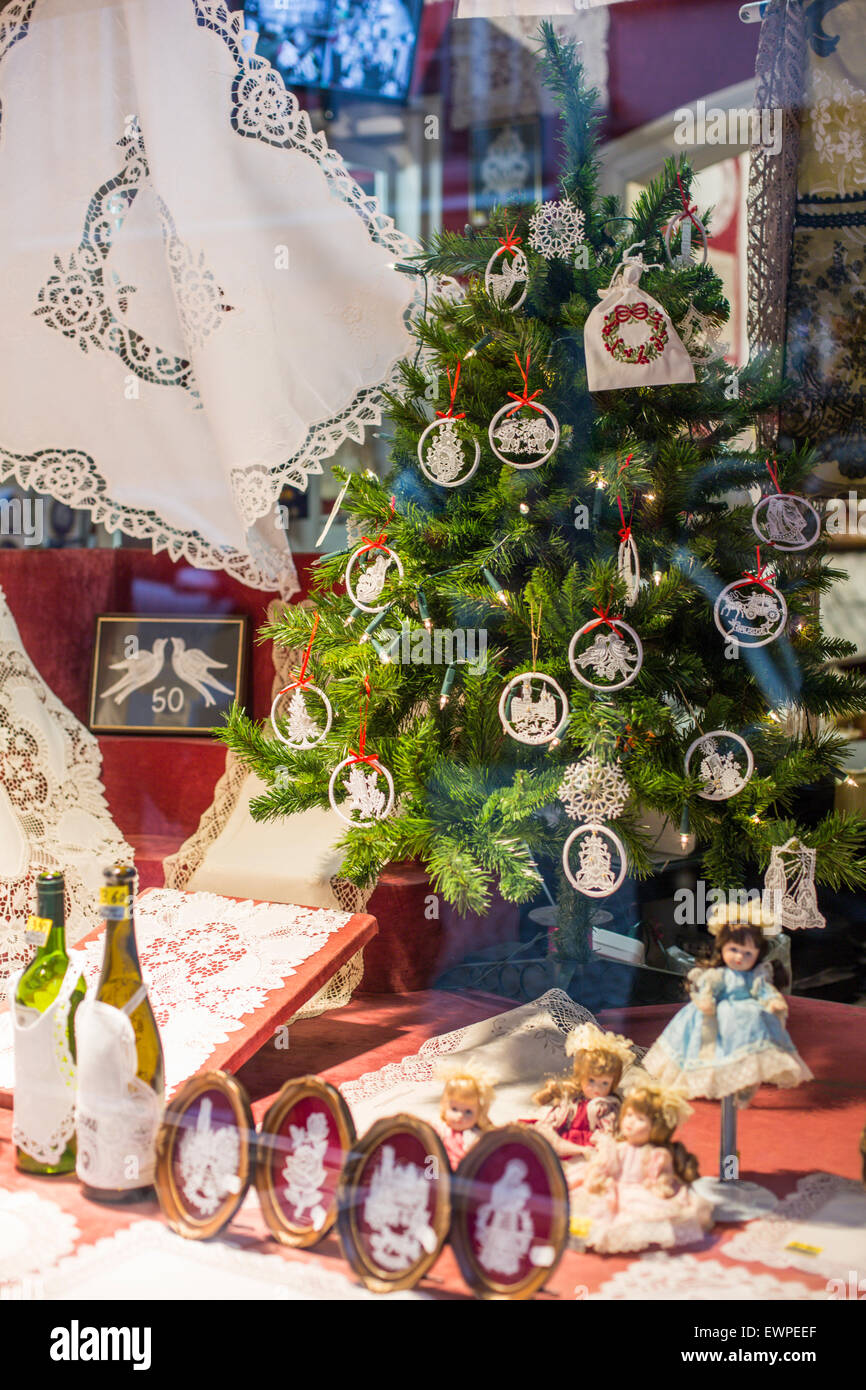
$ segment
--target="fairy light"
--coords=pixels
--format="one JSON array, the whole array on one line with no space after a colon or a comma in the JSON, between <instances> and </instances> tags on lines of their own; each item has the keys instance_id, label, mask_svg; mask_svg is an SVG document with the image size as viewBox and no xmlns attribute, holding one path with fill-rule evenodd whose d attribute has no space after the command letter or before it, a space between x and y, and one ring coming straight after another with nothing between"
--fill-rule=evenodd
<instances>
[{"instance_id":1,"label":"fairy light","mask_svg":"<svg viewBox=\"0 0 866 1390\"><path fill-rule=\"evenodd\" d=\"M451 688L453 687L456 676L456 666L450 663L446 669L440 692L439 703L440 710L443 710L449 702Z\"/></svg>"},{"instance_id":2,"label":"fairy light","mask_svg":"<svg viewBox=\"0 0 866 1390\"><path fill-rule=\"evenodd\" d=\"M477 355L478 351L493 341L493 334L487 332L478 341L474 343L466 353L463 360L467 361L473 358Z\"/></svg>"},{"instance_id":3,"label":"fairy light","mask_svg":"<svg viewBox=\"0 0 866 1390\"><path fill-rule=\"evenodd\" d=\"M432 631L432 621L430 617L426 596L420 588L417 592L417 601L419 613L422 619L424 626L428 633Z\"/></svg>"},{"instance_id":4,"label":"fairy light","mask_svg":"<svg viewBox=\"0 0 866 1390\"><path fill-rule=\"evenodd\" d=\"M408 262L392 262L388 264L388 268L402 274L425 278L426 273L423 269Z\"/></svg>"},{"instance_id":5,"label":"fairy light","mask_svg":"<svg viewBox=\"0 0 866 1390\"><path fill-rule=\"evenodd\" d=\"M375 616L361 635L359 639L359 644L363 644L369 640L376 629L382 622L393 605L393 602Z\"/></svg>"},{"instance_id":6,"label":"fairy light","mask_svg":"<svg viewBox=\"0 0 866 1390\"><path fill-rule=\"evenodd\" d=\"M528 503L522 501L519 504L519 511L524 515L528 515L530 510Z\"/></svg>"},{"instance_id":7,"label":"fairy light","mask_svg":"<svg viewBox=\"0 0 866 1390\"><path fill-rule=\"evenodd\" d=\"M379 658L380 662L384 665L391 664L390 648L386 649L377 639L371 637L370 641Z\"/></svg>"},{"instance_id":8,"label":"fairy light","mask_svg":"<svg viewBox=\"0 0 866 1390\"><path fill-rule=\"evenodd\" d=\"M485 581L493 592L498 602L504 607L508 607L508 596L502 585L500 580L487 568L483 566L482 571Z\"/></svg>"},{"instance_id":9,"label":"fairy light","mask_svg":"<svg viewBox=\"0 0 866 1390\"><path fill-rule=\"evenodd\" d=\"M648 492L646 495L646 500L653 503L656 499L656 494L653 492Z\"/></svg>"},{"instance_id":10,"label":"fairy light","mask_svg":"<svg viewBox=\"0 0 866 1390\"><path fill-rule=\"evenodd\" d=\"M345 619L343 624L347 628L364 610L357 606L355 606L348 618Z\"/></svg>"},{"instance_id":11,"label":"fairy light","mask_svg":"<svg viewBox=\"0 0 866 1390\"><path fill-rule=\"evenodd\" d=\"M652 574L653 582L657 587L661 584L663 576L661 570L655 569Z\"/></svg>"},{"instance_id":12,"label":"fairy light","mask_svg":"<svg viewBox=\"0 0 866 1390\"><path fill-rule=\"evenodd\" d=\"M688 806L684 806L681 818L680 827L680 843L682 852L687 852L692 841L692 837L690 833L690 822Z\"/></svg>"}]
</instances>

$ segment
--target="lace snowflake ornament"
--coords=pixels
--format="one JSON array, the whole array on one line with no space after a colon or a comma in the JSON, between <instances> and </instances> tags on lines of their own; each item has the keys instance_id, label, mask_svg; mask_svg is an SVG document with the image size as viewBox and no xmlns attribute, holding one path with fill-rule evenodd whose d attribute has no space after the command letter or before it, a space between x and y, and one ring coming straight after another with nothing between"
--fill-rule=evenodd
<instances>
[{"instance_id":1,"label":"lace snowflake ornament","mask_svg":"<svg viewBox=\"0 0 866 1390\"><path fill-rule=\"evenodd\" d=\"M545 202L533 215L530 221L530 246L547 260L568 259L582 242L585 223L584 213L568 200Z\"/></svg>"},{"instance_id":2,"label":"lace snowflake ornament","mask_svg":"<svg viewBox=\"0 0 866 1390\"><path fill-rule=\"evenodd\" d=\"M629 795L629 787L617 764L603 764L597 756L593 755L569 766L557 792L570 818L583 822L598 822L616 818L621 814Z\"/></svg>"}]
</instances>

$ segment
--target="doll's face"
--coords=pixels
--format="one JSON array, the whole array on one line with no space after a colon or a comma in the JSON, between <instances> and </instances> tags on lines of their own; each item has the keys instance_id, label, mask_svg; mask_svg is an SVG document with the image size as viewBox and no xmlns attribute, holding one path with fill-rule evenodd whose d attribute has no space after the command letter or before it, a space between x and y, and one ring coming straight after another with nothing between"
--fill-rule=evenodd
<instances>
[{"instance_id":1,"label":"doll's face","mask_svg":"<svg viewBox=\"0 0 866 1390\"><path fill-rule=\"evenodd\" d=\"M455 1131L462 1131L475 1127L478 1119L478 1102L469 1093L455 1090L451 1090L446 1092L443 1098L442 1117L446 1124Z\"/></svg>"},{"instance_id":2,"label":"doll's face","mask_svg":"<svg viewBox=\"0 0 866 1390\"><path fill-rule=\"evenodd\" d=\"M628 1143L635 1145L643 1145L649 1141L652 1127L650 1119L633 1108L628 1108L621 1114L620 1125L620 1132Z\"/></svg>"},{"instance_id":3,"label":"doll's face","mask_svg":"<svg viewBox=\"0 0 866 1390\"><path fill-rule=\"evenodd\" d=\"M749 972L757 962L759 954L758 948L752 943L750 938L744 942L726 941L721 949L722 960L727 967L740 972Z\"/></svg>"},{"instance_id":4,"label":"doll's face","mask_svg":"<svg viewBox=\"0 0 866 1390\"><path fill-rule=\"evenodd\" d=\"M587 1100L606 1097L610 1095L613 1088L613 1076L609 1074L588 1076L581 1087Z\"/></svg>"}]
</instances>

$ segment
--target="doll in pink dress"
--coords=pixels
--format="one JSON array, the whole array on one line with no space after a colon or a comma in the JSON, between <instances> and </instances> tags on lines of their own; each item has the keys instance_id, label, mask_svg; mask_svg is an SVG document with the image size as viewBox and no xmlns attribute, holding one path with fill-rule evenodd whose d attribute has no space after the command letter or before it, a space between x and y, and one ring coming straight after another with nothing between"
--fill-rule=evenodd
<instances>
[{"instance_id":1,"label":"doll in pink dress","mask_svg":"<svg viewBox=\"0 0 866 1390\"><path fill-rule=\"evenodd\" d=\"M625 1069L634 1062L634 1047L629 1040L588 1022L573 1029L566 1040L566 1053L573 1058L572 1075L562 1078L549 1078L532 1097L533 1103L546 1108L543 1117L535 1122L561 1159L585 1157L598 1133L613 1133L620 1101L616 1092Z\"/></svg>"},{"instance_id":2,"label":"doll in pink dress","mask_svg":"<svg viewBox=\"0 0 866 1390\"><path fill-rule=\"evenodd\" d=\"M485 1131L494 1127L489 1117L489 1110L494 1094L493 1086L481 1072L470 1068L460 1068L443 1074L444 1087L441 1101L439 1121L434 1122L434 1127L442 1140L452 1169L456 1169L460 1161Z\"/></svg>"},{"instance_id":3,"label":"doll in pink dress","mask_svg":"<svg viewBox=\"0 0 866 1390\"><path fill-rule=\"evenodd\" d=\"M629 1091L622 1103L615 1136L601 1133L587 1162L576 1167L570 1175L572 1228L586 1246L602 1253L634 1251L652 1246L673 1247L698 1242L712 1225L712 1205L696 1193L690 1185L699 1175L697 1161L673 1136L676 1126L692 1112L681 1093L655 1085L644 1085Z\"/></svg>"}]
</instances>

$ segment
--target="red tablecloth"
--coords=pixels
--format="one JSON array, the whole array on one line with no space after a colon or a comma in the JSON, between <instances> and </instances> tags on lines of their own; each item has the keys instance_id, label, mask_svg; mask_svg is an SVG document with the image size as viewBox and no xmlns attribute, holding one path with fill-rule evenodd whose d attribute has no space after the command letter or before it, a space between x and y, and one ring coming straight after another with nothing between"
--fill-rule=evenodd
<instances>
[{"instance_id":1,"label":"red tablecloth","mask_svg":"<svg viewBox=\"0 0 866 1390\"><path fill-rule=\"evenodd\" d=\"M739 1121L742 1177L764 1183L781 1197L794 1189L798 1178L819 1169L853 1179L859 1177L858 1137L866 1116L866 1011L843 1005L791 999L790 1030L817 1080L790 1092L764 1087ZM257 1119L286 1078L313 1071L335 1082L351 1080L417 1050L426 1038L486 1018L513 1005L494 996L427 991L403 996L357 996L344 1010L294 1026L288 1052L263 1049L239 1073L252 1095ZM9 1111L0 1111L0 1188L27 1189L50 1197L76 1217L81 1233L77 1249L140 1219L159 1217L155 1200L128 1210L114 1210L86 1202L73 1178L42 1180L25 1176L14 1170ZM540 1297L572 1299L593 1291L632 1262L632 1258L568 1252ZM706 1174L717 1171L719 1105L701 1101L680 1135L697 1155ZM674 1011L667 1006L609 1012L602 1020L642 1044L650 1043ZM279 1248L265 1235L257 1207L249 1200L226 1234L246 1249L274 1252ZM422 1289L438 1297L468 1297L450 1249L446 1248ZM344 1274L350 1273L333 1235L309 1255L280 1249L281 1259L313 1261ZM718 1225L701 1246L691 1247L688 1255L744 1270L750 1268L725 1257L720 1248L733 1228ZM780 1282L824 1290L825 1278L791 1269L761 1268Z\"/></svg>"}]
</instances>

